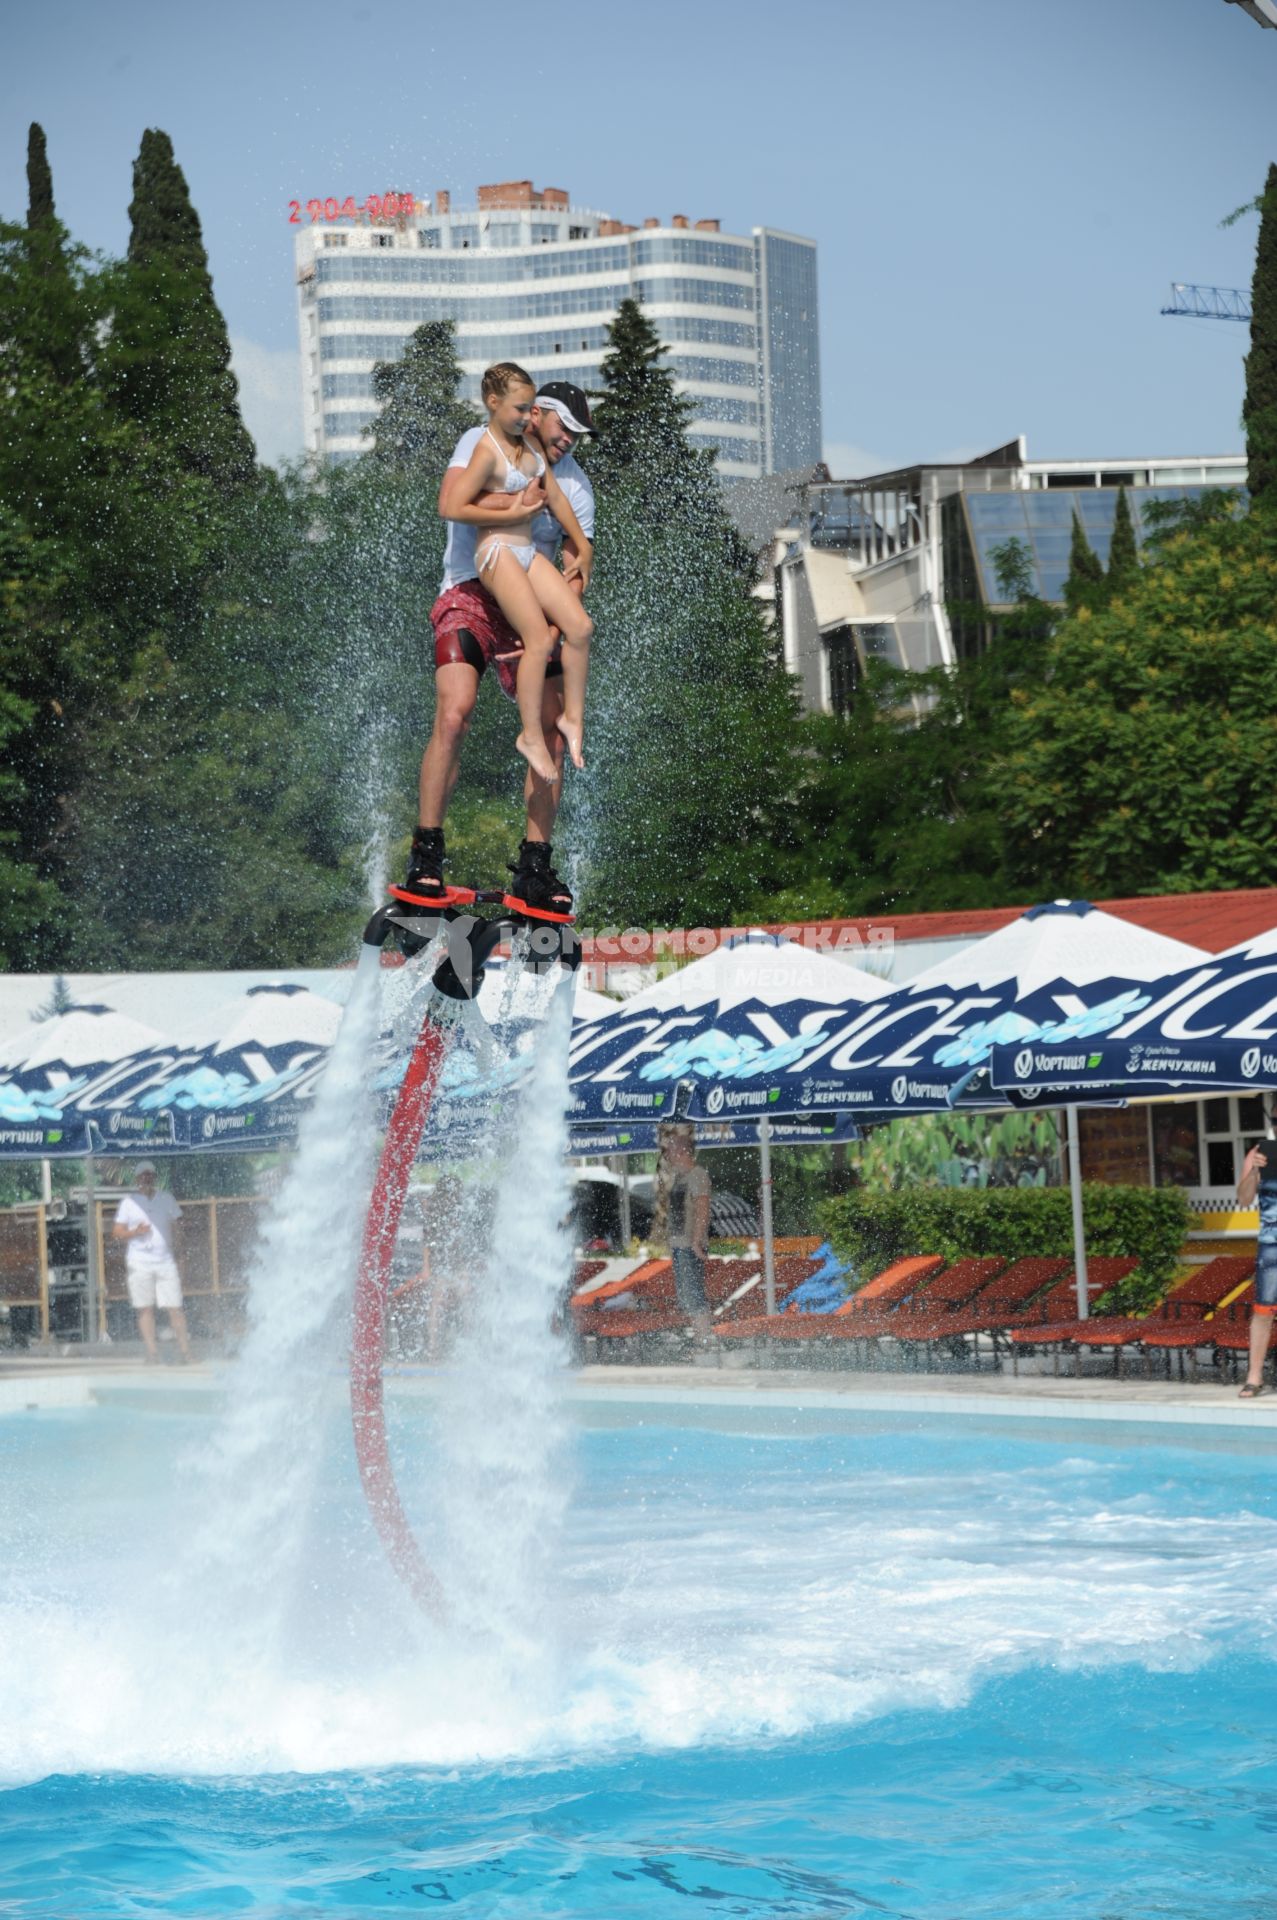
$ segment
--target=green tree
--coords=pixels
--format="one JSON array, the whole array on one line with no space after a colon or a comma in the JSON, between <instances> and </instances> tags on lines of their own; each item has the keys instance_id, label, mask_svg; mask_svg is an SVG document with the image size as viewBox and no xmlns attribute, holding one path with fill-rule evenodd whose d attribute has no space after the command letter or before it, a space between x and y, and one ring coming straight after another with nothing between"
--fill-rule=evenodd
<instances>
[{"instance_id":1,"label":"green tree","mask_svg":"<svg viewBox=\"0 0 1277 1920\"><path fill-rule=\"evenodd\" d=\"M1136 578L1139 570L1139 557L1126 489L1120 486L1116 503L1114 527L1111 543L1107 574L1109 598L1126 591Z\"/></svg>"},{"instance_id":2,"label":"green tree","mask_svg":"<svg viewBox=\"0 0 1277 1920\"><path fill-rule=\"evenodd\" d=\"M1078 514L1073 512L1068 576L1064 585L1064 600L1069 611L1074 614L1083 606L1094 608L1103 604L1106 597L1106 583L1104 567L1090 544Z\"/></svg>"},{"instance_id":3,"label":"green tree","mask_svg":"<svg viewBox=\"0 0 1277 1920\"><path fill-rule=\"evenodd\" d=\"M1253 503L1266 511L1277 504L1277 165L1270 165L1263 194L1259 203L1261 213L1251 297L1251 347L1246 359L1246 381L1243 416L1247 442L1249 488Z\"/></svg>"},{"instance_id":4,"label":"green tree","mask_svg":"<svg viewBox=\"0 0 1277 1920\"><path fill-rule=\"evenodd\" d=\"M597 630L587 722L587 775L568 781L567 821L581 853L582 912L587 918L649 924L728 920L774 894L784 813L794 779L795 701L726 514L710 458L687 444L688 409L659 360L664 348L637 303L626 301L609 331L610 348L602 366L607 389L595 412L600 436L586 454L598 491L597 561L589 599Z\"/></svg>"},{"instance_id":5,"label":"green tree","mask_svg":"<svg viewBox=\"0 0 1277 1920\"><path fill-rule=\"evenodd\" d=\"M27 229L33 233L44 231L54 225L55 209L51 170L48 162L46 137L41 126L34 122L29 126L27 168L28 190Z\"/></svg>"},{"instance_id":6,"label":"green tree","mask_svg":"<svg viewBox=\"0 0 1277 1920\"><path fill-rule=\"evenodd\" d=\"M373 452L380 462L402 466L412 462L438 487L457 441L465 431L481 423L479 413L457 398L461 372L456 353L455 322L447 320L421 324L409 338L400 361L376 363L372 376L373 392L380 408L373 429Z\"/></svg>"},{"instance_id":7,"label":"green tree","mask_svg":"<svg viewBox=\"0 0 1277 1920\"><path fill-rule=\"evenodd\" d=\"M1277 522L1263 511L1240 518L1218 502L1213 515L1165 535L1119 602L1096 615L1084 608L1063 623L1048 647L1048 671L1039 685L1017 691L994 773L1002 794L1008 874L1016 888L1097 897L1263 886L1277 881L1277 854L1269 823L1277 743Z\"/></svg>"},{"instance_id":8,"label":"green tree","mask_svg":"<svg viewBox=\"0 0 1277 1920\"><path fill-rule=\"evenodd\" d=\"M639 500L653 524L677 522L684 526L714 527L720 540L728 538L728 526L719 501L712 451L693 448L686 437L692 416L691 403L677 392L672 372L660 363L669 351L636 299L623 300L608 330L609 349L600 366L605 386L594 413L599 435L587 452L591 475L602 492L615 494L620 488Z\"/></svg>"},{"instance_id":9,"label":"green tree","mask_svg":"<svg viewBox=\"0 0 1277 1920\"><path fill-rule=\"evenodd\" d=\"M184 471L208 478L222 495L253 483L256 473L254 448L241 417L226 325L215 298L200 223L167 133L147 129L134 167L127 263L114 280L110 338L104 355L108 385L122 414L174 453Z\"/></svg>"}]
</instances>

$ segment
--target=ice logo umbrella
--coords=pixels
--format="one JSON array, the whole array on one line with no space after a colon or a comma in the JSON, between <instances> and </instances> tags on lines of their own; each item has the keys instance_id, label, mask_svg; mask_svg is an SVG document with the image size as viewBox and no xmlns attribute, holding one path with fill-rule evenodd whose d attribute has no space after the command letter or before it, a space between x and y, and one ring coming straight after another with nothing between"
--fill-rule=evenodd
<instances>
[{"instance_id":1,"label":"ice logo umbrella","mask_svg":"<svg viewBox=\"0 0 1277 1920\"><path fill-rule=\"evenodd\" d=\"M190 1043L167 1075L156 1077L136 1099L141 1112L170 1111L178 1144L191 1148L265 1148L292 1137L324 1067L341 1022L341 1005L295 983L256 985L218 1011L189 1036Z\"/></svg>"},{"instance_id":2,"label":"ice logo umbrella","mask_svg":"<svg viewBox=\"0 0 1277 1920\"><path fill-rule=\"evenodd\" d=\"M1115 1083L1131 1094L1160 1092L1172 1088L1185 1093L1277 1086L1277 933L1277 928L1220 955L1191 954L1155 977L1130 981L1113 997L1104 1020L1039 1020L1016 1047L995 1046L990 1070L994 1084L1013 1090L1027 1080L1046 1091L1073 1084L1084 1101L1094 1087Z\"/></svg>"},{"instance_id":3,"label":"ice logo umbrella","mask_svg":"<svg viewBox=\"0 0 1277 1920\"><path fill-rule=\"evenodd\" d=\"M9 1158L83 1157L96 1150L91 1119L96 1107L162 1042L161 1033L104 1005L79 1005L11 1036L0 1048L0 1153ZM164 1146L171 1136L166 1121L158 1115L137 1128L151 1147Z\"/></svg>"},{"instance_id":4,"label":"ice logo umbrella","mask_svg":"<svg viewBox=\"0 0 1277 1920\"><path fill-rule=\"evenodd\" d=\"M574 1128L600 1122L657 1122L683 1111L697 1089L707 1090L702 1112L709 1118L756 1118L769 1107L766 1077L780 1062L803 1056L824 1034L890 993L887 984L862 970L773 935L752 932L623 1002L614 1013L574 1031L570 1063L570 1122ZM721 1095L712 1104L706 1095L712 1087Z\"/></svg>"},{"instance_id":5,"label":"ice logo umbrella","mask_svg":"<svg viewBox=\"0 0 1277 1920\"><path fill-rule=\"evenodd\" d=\"M1118 1018L1130 1004L1131 983L1201 957L1198 950L1080 902L1062 901L1039 907L921 974L885 997L845 1009L841 1018L804 1016L769 1046L759 1046L747 1029L757 1029L756 1009L747 1002L718 1008L711 1031L665 1049L662 1059L642 1063L637 1071L648 1081L675 1074L687 1082L690 1114L769 1110L778 1114L823 1111L882 1117L967 1105L1005 1107L1009 1098L989 1085L988 1067L997 1044L1017 1046L1044 1021L1097 1022Z\"/></svg>"}]
</instances>

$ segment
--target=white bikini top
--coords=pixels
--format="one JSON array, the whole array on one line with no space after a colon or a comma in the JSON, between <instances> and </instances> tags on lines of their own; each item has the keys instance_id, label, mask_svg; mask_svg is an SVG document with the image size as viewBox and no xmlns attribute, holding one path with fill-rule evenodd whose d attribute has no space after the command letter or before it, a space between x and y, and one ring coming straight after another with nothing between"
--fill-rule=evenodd
<instances>
[{"instance_id":1,"label":"white bikini top","mask_svg":"<svg viewBox=\"0 0 1277 1920\"><path fill-rule=\"evenodd\" d=\"M536 471L529 475L513 462L489 429L485 427L485 434L491 441L506 464L506 475L503 483L493 490L514 493L521 493L531 482L544 476L546 466L543 457L532 449L536 463Z\"/></svg>"}]
</instances>

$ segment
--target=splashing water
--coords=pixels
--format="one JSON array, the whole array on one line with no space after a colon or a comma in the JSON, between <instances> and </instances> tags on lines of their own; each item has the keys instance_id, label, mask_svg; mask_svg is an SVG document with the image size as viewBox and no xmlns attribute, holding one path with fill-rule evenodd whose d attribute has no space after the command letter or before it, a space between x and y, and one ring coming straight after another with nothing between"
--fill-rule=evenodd
<instances>
[{"instance_id":1,"label":"splashing water","mask_svg":"<svg viewBox=\"0 0 1277 1920\"><path fill-rule=\"evenodd\" d=\"M251 1273L249 1327L231 1375L230 1400L213 1446L193 1470L202 1487L202 1518L179 1582L211 1583L238 1618L249 1618L259 1638L272 1615L280 1627L286 1623L291 1572L306 1514L313 1504L326 1424L333 1416L332 1372L344 1355L351 1285L372 1173L374 1137L370 1093L379 1020L379 950L364 946L336 1043L300 1132L297 1151L266 1224Z\"/></svg>"},{"instance_id":2,"label":"splashing water","mask_svg":"<svg viewBox=\"0 0 1277 1920\"><path fill-rule=\"evenodd\" d=\"M566 1066L572 991L570 978L557 986L538 1036L533 1067L511 1107L499 1146L498 1191L492 1246L476 1286L447 1387L442 1434L444 1573L452 1611L489 1640L503 1686L516 1687L533 1672L545 1677L543 1656L555 1639L553 1579L568 1493L567 1420L563 1401L564 1347L551 1325L570 1270L570 1243L565 1225L570 1199L566 1171Z\"/></svg>"}]
</instances>

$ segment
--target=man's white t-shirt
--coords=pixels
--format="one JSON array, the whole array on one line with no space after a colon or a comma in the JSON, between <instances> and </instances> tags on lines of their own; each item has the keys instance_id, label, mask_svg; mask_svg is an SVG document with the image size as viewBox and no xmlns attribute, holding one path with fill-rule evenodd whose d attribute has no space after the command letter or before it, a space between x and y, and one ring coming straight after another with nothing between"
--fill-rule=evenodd
<instances>
[{"instance_id":1,"label":"man's white t-shirt","mask_svg":"<svg viewBox=\"0 0 1277 1920\"><path fill-rule=\"evenodd\" d=\"M478 576L475 551L482 528L472 524L449 521L443 577L440 592ZM594 493L589 479L571 454L565 454L551 470L588 540L593 540L595 517ZM532 523L532 536L537 549L553 563L563 537L562 529L547 508ZM449 468L466 468L486 429L477 426L462 435L449 462Z\"/></svg>"},{"instance_id":2,"label":"man's white t-shirt","mask_svg":"<svg viewBox=\"0 0 1277 1920\"><path fill-rule=\"evenodd\" d=\"M121 1201L115 1217L116 1224L132 1228L146 1223L149 1230L145 1235L137 1235L126 1242L126 1254L129 1262L154 1263L170 1260L173 1254L172 1239L173 1224L181 1217L181 1208L170 1192L158 1190L149 1197L139 1191L130 1194Z\"/></svg>"}]
</instances>

